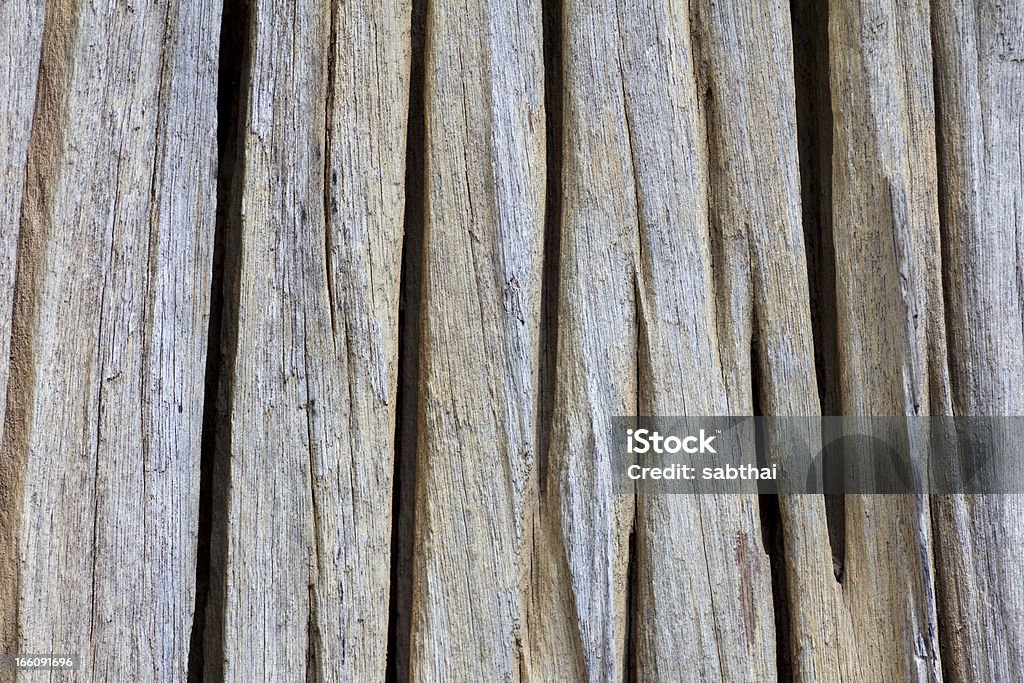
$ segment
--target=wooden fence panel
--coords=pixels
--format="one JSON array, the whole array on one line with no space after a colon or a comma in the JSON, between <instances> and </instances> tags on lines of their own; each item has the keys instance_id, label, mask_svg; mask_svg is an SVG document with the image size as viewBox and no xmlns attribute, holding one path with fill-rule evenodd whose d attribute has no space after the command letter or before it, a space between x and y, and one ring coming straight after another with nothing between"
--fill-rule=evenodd
<instances>
[{"instance_id":1,"label":"wooden fence panel","mask_svg":"<svg viewBox=\"0 0 1024 683\"><path fill-rule=\"evenodd\" d=\"M771 415L1020 416L1024 411L1024 8L997 0L254 0L7 0L0 12L0 653L79 654L81 671L51 678L156 680L993 681L1024 677L1024 535L1019 495L660 495L621 486L614 418L635 415ZM786 458L785 433L764 433L765 458Z\"/></svg>"}]
</instances>

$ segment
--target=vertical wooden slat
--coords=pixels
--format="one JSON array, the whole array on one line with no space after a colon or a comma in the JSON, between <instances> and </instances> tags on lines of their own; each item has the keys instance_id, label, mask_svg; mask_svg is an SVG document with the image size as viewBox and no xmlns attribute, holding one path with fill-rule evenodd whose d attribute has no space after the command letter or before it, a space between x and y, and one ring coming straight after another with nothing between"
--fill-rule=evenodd
<instances>
[{"instance_id":1,"label":"vertical wooden slat","mask_svg":"<svg viewBox=\"0 0 1024 683\"><path fill-rule=\"evenodd\" d=\"M832 231L832 117L829 64L828 0L799 0L791 4L794 47L794 70L808 285L807 305L813 328L815 370L821 415L837 416L839 386L835 299L835 254ZM857 661L856 642L841 587L845 554L841 522L843 496L828 496L824 501L814 496L793 495L780 498L780 515L783 526L789 620L790 663L795 680L815 681L829 674L845 679L853 678ZM764 374L761 401L766 414L815 415L817 401L808 398L806 391L792 391L786 382L778 382L772 373ZM811 370L804 364L802 372L791 377L802 388ZM784 328L774 339L785 350L788 334ZM807 362L802 352L797 359ZM834 526L829 528L829 511Z\"/></svg>"},{"instance_id":2,"label":"vertical wooden slat","mask_svg":"<svg viewBox=\"0 0 1024 683\"><path fill-rule=\"evenodd\" d=\"M751 413L750 330L750 278L711 269L715 259L747 267L746 224L722 218L728 200L716 204L709 195L715 179L720 184L752 181L740 176L755 170L739 158L736 177L720 171L720 149L733 143L717 119L705 122L705 88L725 97L736 110L748 105L746 93L724 93L721 84L733 78L714 31L735 32L724 16L689 15L684 6L657 2L619 7L626 118L638 203L639 237L637 257L639 414L668 415L717 415ZM640 496L636 508L636 578L633 619L637 678L641 680L770 680L775 670L775 632L768 561L761 546L756 499L750 496ZM711 226L736 225L715 253ZM693 52L701 41L709 48L705 63ZM684 650L691 654L684 659L672 655Z\"/></svg>"},{"instance_id":3,"label":"vertical wooden slat","mask_svg":"<svg viewBox=\"0 0 1024 683\"><path fill-rule=\"evenodd\" d=\"M148 330L143 339L142 415L143 453L151 460L145 468L141 486L146 499L143 550L142 594L135 597L135 612L122 614L116 636L97 646L97 677L115 676L127 669L119 649L139 640L139 623L154 631L152 663L139 656L139 672L153 668L155 679L182 677L190 654L188 637L195 615L195 572L198 486L198 449L201 437L215 210L217 36L222 12L220 2L171 2L154 35L162 37L157 125L149 220L155 233L145 266L126 287L131 292L148 291ZM117 577L124 567L140 562L138 546L122 539L102 576ZM118 519L138 493L115 474L109 483L122 497L107 508L111 519ZM122 605L126 588L117 584L105 598L112 605ZM133 405L130 395L112 404L130 415ZM170 595L145 593L157 587L171 588ZM111 422L123 419L111 410Z\"/></svg>"},{"instance_id":4,"label":"vertical wooden slat","mask_svg":"<svg viewBox=\"0 0 1024 683\"><path fill-rule=\"evenodd\" d=\"M831 86L835 124L833 154L833 220L835 249L841 409L844 414L904 415L949 414L940 272L937 190L929 8L927 2L895 3L884 0L863 0L853 3L838 1L830 3ZM858 678L865 680L934 680L941 679L928 499L921 496L851 496L846 501L846 561L843 586L857 640Z\"/></svg>"},{"instance_id":5,"label":"vertical wooden slat","mask_svg":"<svg viewBox=\"0 0 1024 683\"><path fill-rule=\"evenodd\" d=\"M10 370L12 333L16 321L12 318L22 199L26 172L28 146L35 103L43 26L43 1L37 0L4 3L0 9L0 73L5 74L6 89L0 100L0 128L4 133L0 138L0 298L0 597L0 649L11 650L17 637L17 607L18 575L17 528L20 513L24 460L6 447L4 433L7 423L17 419L17 410L7 411L8 381Z\"/></svg>"},{"instance_id":6,"label":"vertical wooden slat","mask_svg":"<svg viewBox=\"0 0 1024 683\"><path fill-rule=\"evenodd\" d=\"M420 433L417 454L415 540L410 672L412 680L514 680L523 664L525 573L525 511L532 506L536 443L535 422L539 343L541 252L543 239L545 174L541 5L534 1L476 0L468 3L438 0L428 5L425 107L426 149L425 214L420 369Z\"/></svg>"},{"instance_id":7,"label":"vertical wooden slat","mask_svg":"<svg viewBox=\"0 0 1024 683\"><path fill-rule=\"evenodd\" d=\"M322 478L314 471L314 519L319 540L316 600L316 663L320 681L381 680L386 669L396 400L399 291L405 199L404 178L410 66L410 3L406 0L374 0L358 3L335 3L330 45L327 123L330 184L327 194L327 263L331 297L329 314L337 347L339 369L336 405L348 408L336 415L337 432L326 431ZM334 463L328 455L335 438L342 444ZM329 414L333 409L325 395L322 410Z\"/></svg>"},{"instance_id":8,"label":"vertical wooden slat","mask_svg":"<svg viewBox=\"0 0 1024 683\"><path fill-rule=\"evenodd\" d=\"M233 356L229 358L228 453L219 456L230 463L224 552L223 651L206 653L208 676L222 675L225 680L266 680L316 664L310 650L316 627L314 604L320 547L315 521L313 473L323 478L325 430L333 427L334 387L336 341L332 335L325 237L327 210L324 204L326 73L330 9L324 2L276 2L268 0L252 4L247 78L251 84L240 126L241 165L240 221L232 240L238 252L232 254L238 308L229 335L234 338ZM336 551L330 544L322 551L332 557ZM223 661L223 672L210 671Z\"/></svg>"},{"instance_id":9,"label":"vertical wooden slat","mask_svg":"<svg viewBox=\"0 0 1024 683\"><path fill-rule=\"evenodd\" d=\"M104 680L131 671L156 679L184 678L194 605L200 432L214 209L216 31L220 5L187 1L132 7L111 2L49 3L21 217L14 319L13 368L2 459L23 466L21 505L13 522L19 560L16 594L3 597L17 605L17 652L60 652L80 655L86 680Z\"/></svg>"},{"instance_id":10,"label":"vertical wooden slat","mask_svg":"<svg viewBox=\"0 0 1024 683\"><path fill-rule=\"evenodd\" d=\"M756 400L763 415L818 415L820 410L814 371L813 341L801 211L791 27L788 5L778 2L752 6L698 2L698 43L706 94L711 180L708 190L715 236L716 282L720 305L718 313L722 362L727 371L731 401L724 414L750 414ZM778 605L790 613L776 622L789 624L786 632L777 635L774 623L760 625L759 638L747 644L787 662L798 680L813 680L823 672L845 671L844 631L847 623L832 569L831 552L822 498L807 496L784 496L779 502L785 560L777 566L776 587L786 585L785 602ZM780 673L775 659L764 659L747 674L738 669L751 659L740 649L726 678L773 678ZM737 549L743 536L755 548L737 556L736 564L721 571L725 574L750 572L738 559L762 553L756 512L748 528L735 531ZM769 432L766 449L769 459L794 447ZM789 652L778 652L759 641L774 635ZM752 603L771 619L769 595ZM724 637L725 649L737 639ZM721 534L722 522L711 527Z\"/></svg>"},{"instance_id":11,"label":"vertical wooden slat","mask_svg":"<svg viewBox=\"0 0 1024 683\"><path fill-rule=\"evenodd\" d=\"M552 429L535 542L538 590L530 606L537 632L531 634L538 678L567 677L577 680L619 680L625 673L628 616L626 598L629 540L633 515L633 497L617 497L613 491L611 417L635 414L637 406L636 299L637 208L621 71L617 54L619 31L615 3L570 1L563 4L563 119L558 337Z\"/></svg>"},{"instance_id":12,"label":"vertical wooden slat","mask_svg":"<svg viewBox=\"0 0 1024 683\"><path fill-rule=\"evenodd\" d=\"M956 415L1004 416L1024 414L1024 178L1024 120L1020 109L1024 91L1024 6L987 1L942 0L933 4L940 174L945 290L953 406ZM954 496L934 498L944 665L950 681L1024 679L1024 602L1019 585L1024 554L1024 534L1020 522L1024 509L1018 496Z\"/></svg>"},{"instance_id":13,"label":"vertical wooden slat","mask_svg":"<svg viewBox=\"0 0 1024 683\"><path fill-rule=\"evenodd\" d=\"M383 678L386 662L392 472L395 427L398 293L404 199L403 181L409 58L409 4L404 2L327 3L311 0L304 3L261 1L252 6L247 102L241 127L241 165L232 288L238 307L229 323L228 434L227 533L220 601L223 651L207 653L208 675L234 680L271 680L301 670L311 680L358 680ZM350 50L357 36L365 50Z\"/></svg>"}]
</instances>

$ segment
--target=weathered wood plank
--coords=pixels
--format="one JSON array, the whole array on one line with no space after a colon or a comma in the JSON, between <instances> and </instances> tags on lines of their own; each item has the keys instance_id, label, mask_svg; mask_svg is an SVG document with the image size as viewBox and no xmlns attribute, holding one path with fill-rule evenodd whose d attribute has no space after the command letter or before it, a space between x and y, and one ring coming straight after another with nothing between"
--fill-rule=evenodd
<instances>
[{"instance_id":1,"label":"weathered wood plank","mask_svg":"<svg viewBox=\"0 0 1024 683\"><path fill-rule=\"evenodd\" d=\"M23 460L3 447L5 426L20 415L14 410L8 413L7 406L12 334L14 323L12 316L23 188L26 175L27 153L35 104L43 27L43 1L26 0L21 2L5 2L0 9L0 68L6 88L0 97L0 182L0 343L0 449L0 519L0 594L3 606L0 610L0 648L11 649L17 637L18 555L13 549L17 546L17 527L20 516L24 468Z\"/></svg>"},{"instance_id":2,"label":"weathered wood plank","mask_svg":"<svg viewBox=\"0 0 1024 683\"><path fill-rule=\"evenodd\" d=\"M47 6L42 56L20 224L10 395L2 458L23 468L21 504L13 524L19 561L16 594L3 597L17 608L15 652L63 652L81 655L85 680L106 680L130 671L155 679L184 679L194 605L199 458L214 207L216 29L219 24L219 4L184 1L132 7L112 2L58 2Z\"/></svg>"},{"instance_id":3,"label":"weathered wood plank","mask_svg":"<svg viewBox=\"0 0 1024 683\"><path fill-rule=\"evenodd\" d=\"M933 4L940 178L946 311L953 408L956 415L1006 416L1024 414L1024 198L1024 116L1020 110L1024 87L1024 8L1018 4L978 1L943 0ZM1024 678L1024 602L1019 585L1024 554L1024 508L1018 496L947 497L934 498L943 654L947 675L953 682Z\"/></svg>"},{"instance_id":4,"label":"weathered wood plank","mask_svg":"<svg viewBox=\"0 0 1024 683\"><path fill-rule=\"evenodd\" d=\"M229 680L277 680L288 672L314 665L310 642L315 632L314 593L317 589L319 539L315 527L313 471L324 458L322 433L332 425L333 395L325 396L336 371L327 274L325 184L325 120L330 13L328 4L312 0L305 2L258 2L251 4L248 69L244 75L251 84L240 120L239 224L231 226L237 251L228 255L226 280L238 311L228 311L228 392L226 449L218 458L229 465L225 507L226 538L217 541L224 548L222 593L214 602L221 610L222 650L206 652L207 677ZM334 557L333 543L324 550Z\"/></svg>"},{"instance_id":5,"label":"weathered wood plank","mask_svg":"<svg viewBox=\"0 0 1024 683\"><path fill-rule=\"evenodd\" d=\"M541 9L538 1L477 0L467 3L442 0L429 3L425 94L426 144L425 214L420 367L420 434L417 452L415 541L410 669L411 680L517 680L523 667L524 601L527 596L525 522L535 496L536 429L541 273L545 183L543 75Z\"/></svg>"},{"instance_id":6,"label":"weathered wood plank","mask_svg":"<svg viewBox=\"0 0 1024 683\"><path fill-rule=\"evenodd\" d=\"M627 577L630 533L633 525L633 498L614 495L611 465L611 417L637 413L637 303L635 299L638 214L622 77L618 59L618 11L615 3L567 1L562 5L563 114L558 340L555 374L555 404L535 538L535 584L543 587L531 600L536 630L530 634L537 679L621 680L627 667Z\"/></svg>"},{"instance_id":7,"label":"weathered wood plank","mask_svg":"<svg viewBox=\"0 0 1024 683\"><path fill-rule=\"evenodd\" d=\"M742 155L744 141L728 128L705 99L705 90L725 99L734 111L745 111L750 99L746 92L728 92L734 68L718 33L738 35L735 18L698 4L691 18L679 4L658 2L619 8L625 105L638 207L637 270L639 413L658 415L726 415L751 413L750 324L750 278L711 268L716 261L747 267L746 222L731 223L729 213L736 209L725 190L719 198L710 188L751 181L758 170ZM636 508L636 584L632 586L636 673L639 680L771 680L775 670L775 631L768 560L761 546L756 497L748 496L640 496ZM738 228L726 235L723 226L733 224Z\"/></svg>"},{"instance_id":8,"label":"weathered wood plank","mask_svg":"<svg viewBox=\"0 0 1024 683\"><path fill-rule=\"evenodd\" d=\"M231 226L237 245L229 286L239 308L228 324L227 431L227 524L218 614L212 621L223 633L209 642L222 651L207 654L207 675L232 680L280 680L304 669L312 681L382 679L386 664L392 474L395 428L398 294L404 197L403 181L409 62L409 4L405 2L284 2L267 0L252 5L247 104L241 123L237 224ZM364 49L351 50L357 39Z\"/></svg>"},{"instance_id":9,"label":"weathered wood plank","mask_svg":"<svg viewBox=\"0 0 1024 683\"><path fill-rule=\"evenodd\" d=\"M841 409L844 415L946 415L950 413L940 272L934 265L940 262L929 8L926 2L896 3L885 0L851 2L830 2L831 85L835 125L833 152L833 224L835 249ZM848 496L845 509L846 547L843 593L851 614L860 680L941 680L928 498L920 496Z\"/></svg>"},{"instance_id":10,"label":"weathered wood plank","mask_svg":"<svg viewBox=\"0 0 1024 683\"><path fill-rule=\"evenodd\" d=\"M706 101L711 177L708 192L715 232L715 285L719 300L718 318L722 360L730 390L730 400L722 414L750 414L756 401L765 415L817 415L820 411L814 368L814 355L801 207L791 30L788 5L780 2L749 6L699 2L697 26ZM769 679L778 676L776 656L788 661L797 680L814 680L822 672L844 672L846 621L834 575L823 499L817 497L793 496L780 499L785 577L775 577L776 583L787 585L788 633L784 634L789 652L779 653L763 639L777 637L772 617L770 586L753 600L737 590L732 601L749 604L770 623L752 627L750 614L740 614L749 639L746 651L735 646L740 638L723 636L723 648L734 648L725 679ZM758 567L768 574L755 511L745 530L735 522L736 564L721 569L718 574L744 576ZM782 453L794 446L767 433L767 454ZM748 653L759 646L762 659L748 673L742 670L755 656ZM723 533L724 524L717 522L706 533ZM744 537L752 547L742 554L738 551ZM751 557L753 567L742 566L739 559ZM757 586L756 577L745 582Z\"/></svg>"},{"instance_id":11,"label":"weathered wood plank","mask_svg":"<svg viewBox=\"0 0 1024 683\"><path fill-rule=\"evenodd\" d=\"M381 680L386 667L390 568L392 486L395 435L399 292L405 200L404 178L410 66L410 3L406 0L373 0L360 3L333 3L327 131L331 187L328 192L327 260L331 293L330 314L339 351L339 406L348 399L347 413L338 411L336 434L326 433L326 452L337 438L343 446L333 467L324 456L324 474L314 472L314 516L320 541L316 611L317 622L316 661L319 681ZM326 473L333 469L335 481Z\"/></svg>"}]
</instances>

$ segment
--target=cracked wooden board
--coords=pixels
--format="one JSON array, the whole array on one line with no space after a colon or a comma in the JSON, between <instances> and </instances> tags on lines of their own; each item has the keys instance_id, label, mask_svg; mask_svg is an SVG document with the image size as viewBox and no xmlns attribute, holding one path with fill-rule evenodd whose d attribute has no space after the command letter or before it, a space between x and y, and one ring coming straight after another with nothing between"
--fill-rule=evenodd
<instances>
[{"instance_id":1,"label":"cracked wooden board","mask_svg":"<svg viewBox=\"0 0 1024 683\"><path fill-rule=\"evenodd\" d=\"M1021 415L1024 409L1024 260L1024 136L1019 113L1024 84L1024 46L1021 42L1024 8L1013 4L941 1L933 4L937 123L942 133L939 141L940 216L943 224L944 276L951 285L945 288L952 409L958 415ZM1019 522L1024 512L1019 496L942 496L934 500L936 564L939 593L940 638L949 681L987 680L1024 677L1024 599L1016 579L1023 574L1024 539Z\"/></svg>"},{"instance_id":2,"label":"cracked wooden board","mask_svg":"<svg viewBox=\"0 0 1024 683\"><path fill-rule=\"evenodd\" d=\"M844 509L815 496L659 496L616 493L611 417L639 413L815 415L823 411L992 415L1021 412L1020 11L990 0L760 3L659 0L469 2L230 0L218 37L219 9L176 0L151 5L20 0L0 6L1 73L17 74L2 104L0 278L0 391L3 395L0 639L5 649L61 640L81 649L86 678L278 680L992 680L1022 667L1015 502L1007 499L848 498Z\"/></svg>"},{"instance_id":3,"label":"cracked wooden board","mask_svg":"<svg viewBox=\"0 0 1024 683\"><path fill-rule=\"evenodd\" d=\"M11 20L22 19L28 34L8 68L21 70L8 106L11 156L4 158L4 183L25 176L21 207L7 207L19 194L5 194L3 244L18 243L6 424L3 437L5 558L15 557L14 592L5 595L4 651L78 654L89 680L117 677L130 670L155 679L185 678L194 605L200 433L214 220L216 43L220 6L188 1L134 8L112 3L48 3L30 138L24 147L32 96L23 89L32 83L41 7L27 3L4 4L4 43L11 44Z\"/></svg>"},{"instance_id":4,"label":"cracked wooden board","mask_svg":"<svg viewBox=\"0 0 1024 683\"><path fill-rule=\"evenodd\" d=\"M529 593L525 524L536 499L535 470L541 264L543 239L545 175L541 3L480 0L466 3L441 0L430 5L425 63L425 171L417 460L409 673L412 680L515 680L519 674L526 597Z\"/></svg>"},{"instance_id":5,"label":"cracked wooden board","mask_svg":"<svg viewBox=\"0 0 1024 683\"><path fill-rule=\"evenodd\" d=\"M941 262L928 2L916 2L897 8L894 3L866 0L856 3L830 3L831 83L835 121L833 153L833 235L836 258L836 296L840 383L838 395L843 415L949 415L950 409L942 283L936 264ZM846 496L844 599L850 614L857 679L940 681L941 673L930 508L927 496Z\"/></svg>"},{"instance_id":6,"label":"cracked wooden board","mask_svg":"<svg viewBox=\"0 0 1024 683\"><path fill-rule=\"evenodd\" d=\"M220 547L204 658L207 678L242 681L271 679L304 671L315 680L372 680L384 677L388 619L391 499L396 399L398 289L402 238L404 158L409 66L408 2L349 4L270 1L251 4L244 76L252 86L238 120L238 169L231 197L230 240L236 246L227 255L225 282L234 307L225 322L227 369L221 379L225 427L220 444L223 528L215 536ZM348 49L358 38L366 50Z\"/></svg>"}]
</instances>

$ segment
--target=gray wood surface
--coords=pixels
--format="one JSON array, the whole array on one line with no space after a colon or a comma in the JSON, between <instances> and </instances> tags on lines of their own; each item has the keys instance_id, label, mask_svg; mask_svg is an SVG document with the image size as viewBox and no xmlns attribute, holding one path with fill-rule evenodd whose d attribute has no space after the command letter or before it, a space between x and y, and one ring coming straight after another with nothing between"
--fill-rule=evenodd
<instances>
[{"instance_id":1,"label":"gray wood surface","mask_svg":"<svg viewBox=\"0 0 1024 683\"><path fill-rule=\"evenodd\" d=\"M956 415L1018 415L1024 412L1024 206L1024 131L1021 120L1021 97L1024 92L1024 6L991 2L942 2L933 5L939 161L940 212L943 228L943 251L952 409ZM939 631L950 681L1013 679L1024 677L1024 595L1019 588L1024 572L1024 506L1019 496L979 497L941 497L934 506L940 620L949 626Z\"/></svg>"},{"instance_id":2,"label":"gray wood surface","mask_svg":"<svg viewBox=\"0 0 1024 683\"><path fill-rule=\"evenodd\" d=\"M838 1L829 4L832 107L835 121L832 166L832 220L836 265L836 300L839 359L839 405L843 415L947 415L950 409L941 275L936 160L929 3L897 4L867 0L853 3ZM856 679L937 681L942 678L929 499L922 496L848 496L845 505L845 538L844 599L850 613Z\"/></svg>"},{"instance_id":3,"label":"gray wood surface","mask_svg":"<svg viewBox=\"0 0 1024 683\"><path fill-rule=\"evenodd\" d=\"M542 36L540 3L498 0L440 1L431 4L425 58L425 166L419 406L409 672L412 680L516 680L519 670L524 627L524 598L527 594L525 523L536 495L533 477L537 449L535 415L538 376L540 289L545 189Z\"/></svg>"},{"instance_id":4,"label":"gray wood surface","mask_svg":"<svg viewBox=\"0 0 1024 683\"><path fill-rule=\"evenodd\" d=\"M384 675L387 636L392 477L395 428L398 294L404 197L403 184L409 60L409 4L401 2L331 5L288 1L254 2L249 8L245 80L252 85L238 117L238 165L231 197L231 243L225 277L235 307L226 321L228 367L221 379L225 384L224 431L218 458L224 462L217 492L224 496L224 536L216 539L221 575L205 654L206 678L243 681L289 678L302 671L314 680L375 680ZM364 49L349 49L358 40Z\"/></svg>"},{"instance_id":5,"label":"gray wood surface","mask_svg":"<svg viewBox=\"0 0 1024 683\"><path fill-rule=\"evenodd\" d=\"M5 3L3 24L5 73L18 74L4 89L5 135L13 133L4 160L3 263L17 261L9 379L2 449L4 468L4 651L77 653L89 680L121 678L126 671L154 681L185 678L195 597L200 436L214 229L216 154L215 81L219 7L198 1L133 7L112 3L47 3L40 58L33 56L44 8L36 3Z\"/></svg>"},{"instance_id":6,"label":"gray wood surface","mask_svg":"<svg viewBox=\"0 0 1024 683\"><path fill-rule=\"evenodd\" d=\"M1019 496L652 495L618 489L611 421L618 415L1024 415L1024 7L996 0L466 0L5 0L0 10L0 652L79 654L82 670L47 680L238 681L1005 681L1024 678L1024 509ZM766 453L784 453L783 435L766 433Z\"/></svg>"}]
</instances>

